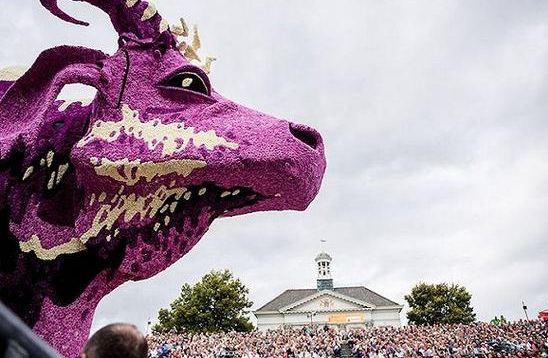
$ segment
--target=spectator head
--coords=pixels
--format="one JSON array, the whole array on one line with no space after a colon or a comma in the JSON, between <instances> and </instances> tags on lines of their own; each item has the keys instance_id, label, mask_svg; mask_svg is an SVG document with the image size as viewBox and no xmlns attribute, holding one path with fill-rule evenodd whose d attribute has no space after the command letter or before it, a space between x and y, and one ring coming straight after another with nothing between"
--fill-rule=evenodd
<instances>
[{"instance_id":1,"label":"spectator head","mask_svg":"<svg viewBox=\"0 0 548 358\"><path fill-rule=\"evenodd\" d=\"M89 338L79 358L146 358L148 351L147 341L139 331L135 325L120 323L115 323L103 327Z\"/></svg>"}]
</instances>

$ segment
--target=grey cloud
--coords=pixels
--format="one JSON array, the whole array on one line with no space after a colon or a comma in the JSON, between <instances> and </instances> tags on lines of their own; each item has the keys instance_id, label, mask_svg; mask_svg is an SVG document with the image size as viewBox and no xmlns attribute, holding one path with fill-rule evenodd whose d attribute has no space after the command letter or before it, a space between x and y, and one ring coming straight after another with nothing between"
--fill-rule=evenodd
<instances>
[{"instance_id":1,"label":"grey cloud","mask_svg":"<svg viewBox=\"0 0 548 358\"><path fill-rule=\"evenodd\" d=\"M325 139L329 165L322 191L306 213L260 213L216 222L195 249L164 273L143 282L125 284L102 301L95 316L94 328L112 321L131 321L141 326L176 297L183 282L194 282L212 268L231 268L249 287L257 307L285 289L314 286L314 258L321 237L328 239L328 249L334 258L334 281L342 285L363 284L399 302L415 283L445 281L461 283L471 289L478 318L486 320L499 313L513 319L522 317L521 300L528 302L531 315L548 306L548 293L543 286L548 278L546 221L548 184L547 103L548 3L537 1L375 1L351 0L335 4L325 0L288 1L216 0L179 2L158 0L155 5L173 23L181 16L200 25L205 52L218 57L211 77L215 87L227 97L257 109L317 127ZM2 5L0 66L18 62L30 64L42 49L67 42L115 52L116 37L105 15L83 4L61 3L73 14L92 23L89 29L72 26L53 18L33 0L25 0Z\"/></svg>"}]
</instances>

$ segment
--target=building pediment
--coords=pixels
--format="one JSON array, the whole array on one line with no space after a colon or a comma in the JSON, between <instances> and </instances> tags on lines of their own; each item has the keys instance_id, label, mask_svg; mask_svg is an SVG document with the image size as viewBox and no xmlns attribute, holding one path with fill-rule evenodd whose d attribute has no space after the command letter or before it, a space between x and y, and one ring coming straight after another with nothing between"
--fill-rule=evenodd
<instances>
[{"instance_id":1,"label":"building pediment","mask_svg":"<svg viewBox=\"0 0 548 358\"><path fill-rule=\"evenodd\" d=\"M340 293L329 290L324 290L315 293L296 302L281 308L279 311L284 313L313 312L321 312L357 310L374 309L374 305Z\"/></svg>"}]
</instances>

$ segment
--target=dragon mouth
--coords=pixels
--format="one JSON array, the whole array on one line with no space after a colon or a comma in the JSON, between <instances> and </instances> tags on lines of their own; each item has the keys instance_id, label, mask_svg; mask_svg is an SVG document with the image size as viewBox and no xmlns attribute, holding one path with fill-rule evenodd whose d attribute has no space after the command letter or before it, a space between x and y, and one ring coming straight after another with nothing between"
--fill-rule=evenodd
<instances>
[{"instance_id":1,"label":"dragon mouth","mask_svg":"<svg viewBox=\"0 0 548 358\"><path fill-rule=\"evenodd\" d=\"M93 193L85 199L81 212L91 214L91 216L84 214L80 226L89 228L84 232L73 237L65 243L44 249L40 236L35 235L28 241L20 243L22 251L35 253L38 258L44 260L52 260L62 255L73 254L91 249L93 251L99 250L107 254L125 241L130 248L136 248L140 241L160 252L168 252L167 260L188 252L205 233L214 219L230 214L232 211L252 206L260 202L275 197L257 193L250 188L241 186L221 187L212 182L205 182L200 185L180 187L173 182L168 185L160 185L155 191L145 194L137 194L134 187L128 193L123 185L116 194ZM148 261L145 253L142 257ZM133 272L140 271L132 267Z\"/></svg>"},{"instance_id":2,"label":"dragon mouth","mask_svg":"<svg viewBox=\"0 0 548 358\"><path fill-rule=\"evenodd\" d=\"M206 182L200 185L184 187L178 187L173 182L167 186L161 185L154 192L146 194L124 193L125 187L121 187L117 194L111 195L104 193L91 195L89 205L98 207L91 229L83 235L81 239L84 243L104 239L108 242L115 238L122 238L126 237L131 241L136 235L141 237L145 242L154 242L158 236L183 236L188 239L205 232L214 219L226 215L235 210L251 206L271 197L258 193L247 187L235 186L229 188L217 186L214 182Z\"/></svg>"},{"instance_id":3,"label":"dragon mouth","mask_svg":"<svg viewBox=\"0 0 548 358\"><path fill-rule=\"evenodd\" d=\"M167 197L161 207L156 213L155 218L156 222L152 226L154 231L165 231L171 227L176 227L187 219L195 222L195 226L199 225L197 222L199 217L205 215L209 217L208 225L215 219L229 213L234 210L254 205L261 201L272 197L258 193L247 187L236 186L228 188L219 187L210 181L198 186L190 186Z\"/></svg>"},{"instance_id":4,"label":"dragon mouth","mask_svg":"<svg viewBox=\"0 0 548 358\"><path fill-rule=\"evenodd\" d=\"M101 247L106 250L113 249L121 242L127 242L128 247L134 251L140 256L139 260L132 261L124 271L129 271L134 278L149 276L148 269L152 268L146 263L160 259L169 264L176 260L190 250L200 239L205 233L214 219L226 215L235 210L251 206L270 198L254 191L250 188L238 186L227 188L218 186L211 182L206 182L201 185L182 188L171 188L172 192L163 199L161 205L154 205L154 199L148 199L148 208L143 217L139 218L142 225L128 224L125 220L129 218L127 209L110 230L104 229L86 244L86 248L95 250Z\"/></svg>"}]
</instances>

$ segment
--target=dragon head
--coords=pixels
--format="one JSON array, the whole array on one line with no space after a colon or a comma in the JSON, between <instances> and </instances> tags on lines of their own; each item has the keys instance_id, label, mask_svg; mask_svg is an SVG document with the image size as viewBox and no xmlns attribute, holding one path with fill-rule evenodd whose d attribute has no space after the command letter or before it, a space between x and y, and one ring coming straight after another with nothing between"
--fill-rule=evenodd
<instances>
[{"instance_id":1,"label":"dragon head","mask_svg":"<svg viewBox=\"0 0 548 358\"><path fill-rule=\"evenodd\" d=\"M196 36L191 45L178 41L178 36L186 32L170 28L150 3L138 0L85 0L108 13L120 37L118 51L110 56L95 50L78 47L61 46L43 52L29 70L15 81L0 81L0 95L6 89L0 103L0 232L5 239L0 239L0 295L37 331L64 354L75 354L88 334L94 308L102 297L125 281L147 278L165 269L191 249L203 235L215 218L268 210L304 210L318 192L326 165L322 139L314 129L252 110L224 98L214 90L206 73L209 66L196 65L199 40ZM60 91L68 83L82 83L97 88L97 95L89 105L55 101ZM41 0L42 4L55 15L69 22L85 24L61 11L54 0ZM76 320L78 334L67 341L66 332L75 329ZM52 317L65 322L60 330ZM19 287L30 284L29 293Z\"/></svg>"}]
</instances>

